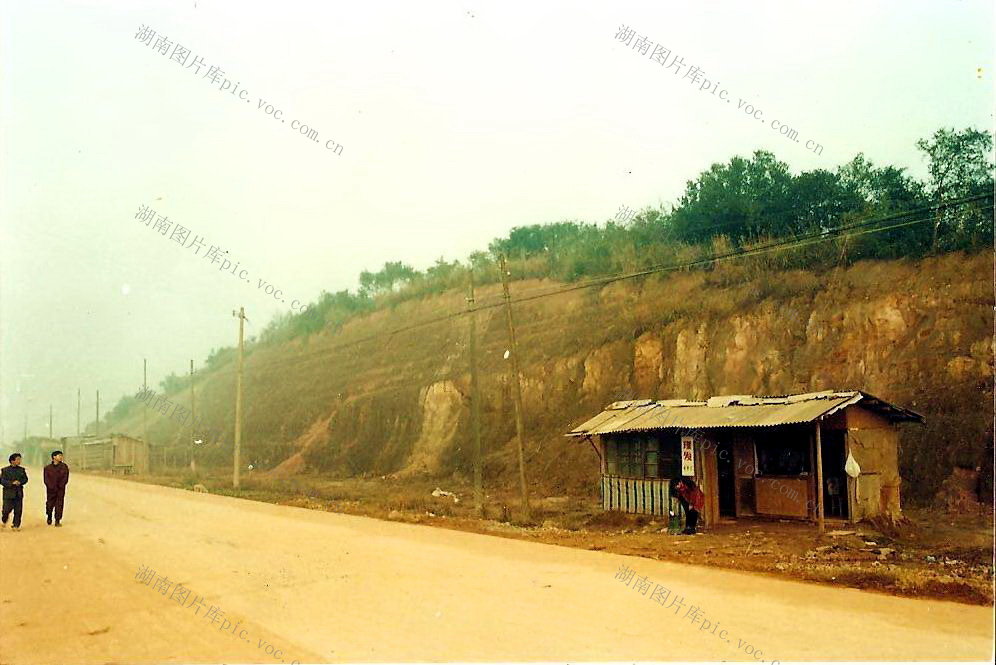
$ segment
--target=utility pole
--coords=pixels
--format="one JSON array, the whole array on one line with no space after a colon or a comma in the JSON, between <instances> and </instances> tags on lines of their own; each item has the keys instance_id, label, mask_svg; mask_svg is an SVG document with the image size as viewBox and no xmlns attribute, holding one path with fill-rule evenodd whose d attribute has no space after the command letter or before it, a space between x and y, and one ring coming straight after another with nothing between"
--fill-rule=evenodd
<instances>
[{"instance_id":1,"label":"utility pole","mask_svg":"<svg viewBox=\"0 0 996 665\"><path fill-rule=\"evenodd\" d=\"M49 439L53 439L53 408L50 403L49 424Z\"/></svg>"},{"instance_id":2,"label":"utility pole","mask_svg":"<svg viewBox=\"0 0 996 665\"><path fill-rule=\"evenodd\" d=\"M95 438L99 438L100 433L99 429L100 413L100 403L99 388L96 391L96 415L95 434Z\"/></svg>"},{"instance_id":3,"label":"utility pole","mask_svg":"<svg viewBox=\"0 0 996 665\"><path fill-rule=\"evenodd\" d=\"M192 358L190 361L190 409L191 413L190 430L190 466L191 472L196 473L196 465L194 455L195 448L194 439L195 404L194 383L194 362Z\"/></svg>"},{"instance_id":4,"label":"utility pole","mask_svg":"<svg viewBox=\"0 0 996 665\"><path fill-rule=\"evenodd\" d=\"M233 311L233 316L239 317L239 336L238 353L235 420L233 468L233 487L237 490L240 486L240 457L241 435L242 397L244 340L244 323L246 319L243 306L237 312Z\"/></svg>"},{"instance_id":5,"label":"utility pole","mask_svg":"<svg viewBox=\"0 0 996 665\"><path fill-rule=\"evenodd\" d=\"M500 267L508 328L513 382L512 388L515 413L520 482L524 515L526 520L531 520L531 516L525 470L524 447L524 432L522 399L518 355L509 288L509 275L506 258L503 253L500 258Z\"/></svg>"},{"instance_id":6,"label":"utility pole","mask_svg":"<svg viewBox=\"0 0 996 665\"><path fill-rule=\"evenodd\" d=\"M32 398L26 396L24 408L25 409L24 420L24 440L26 443L29 435L29 424L28 426L29 415L32 410Z\"/></svg>"},{"instance_id":7,"label":"utility pole","mask_svg":"<svg viewBox=\"0 0 996 665\"><path fill-rule=\"evenodd\" d=\"M469 326L469 347L472 429L474 445L474 470L474 492L475 510L479 518L483 516L482 456L480 428L480 397L477 362L476 321L475 299L473 275L473 271L469 270L469 293L467 300L470 321Z\"/></svg>"},{"instance_id":8,"label":"utility pole","mask_svg":"<svg viewBox=\"0 0 996 665\"><path fill-rule=\"evenodd\" d=\"M148 403L147 388L147 359L143 358L143 395L145 398L143 401L143 440L146 446L148 446L147 417L147 407Z\"/></svg>"},{"instance_id":9,"label":"utility pole","mask_svg":"<svg viewBox=\"0 0 996 665\"><path fill-rule=\"evenodd\" d=\"M80 435L80 424L81 402L81 391L78 387L77 396L77 427L76 429L78 438Z\"/></svg>"},{"instance_id":10,"label":"utility pole","mask_svg":"<svg viewBox=\"0 0 996 665\"><path fill-rule=\"evenodd\" d=\"M936 250L939 227L943 218L944 208L942 201L943 199L943 189L937 193L937 205L934 210L934 220L931 247L931 254L935 254Z\"/></svg>"}]
</instances>

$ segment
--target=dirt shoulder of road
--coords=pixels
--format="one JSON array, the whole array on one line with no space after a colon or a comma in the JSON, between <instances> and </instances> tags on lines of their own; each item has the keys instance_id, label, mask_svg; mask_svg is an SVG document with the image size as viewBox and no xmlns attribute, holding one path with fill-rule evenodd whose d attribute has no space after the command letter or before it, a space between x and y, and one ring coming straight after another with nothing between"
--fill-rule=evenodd
<instances>
[{"instance_id":1,"label":"dirt shoulder of road","mask_svg":"<svg viewBox=\"0 0 996 665\"><path fill-rule=\"evenodd\" d=\"M976 514L951 515L934 509L906 509L905 520L898 524L830 524L827 535L819 536L812 524L789 520L744 519L719 523L695 536L669 535L666 523L646 516L603 512L594 497L550 497L533 499L532 521L522 521L516 500L509 494L488 491L485 497L485 518L475 516L472 488L464 484L441 485L438 480L403 480L387 477L333 480L305 474L286 478L252 472L242 480L240 490L232 490L230 476L210 473L194 476L188 472L172 476L127 476L131 480L188 489L199 483L209 492L271 503L413 523L572 547L685 563L770 574L789 579L877 591L902 596L940 599L979 605L994 605L993 509Z\"/></svg>"}]
</instances>

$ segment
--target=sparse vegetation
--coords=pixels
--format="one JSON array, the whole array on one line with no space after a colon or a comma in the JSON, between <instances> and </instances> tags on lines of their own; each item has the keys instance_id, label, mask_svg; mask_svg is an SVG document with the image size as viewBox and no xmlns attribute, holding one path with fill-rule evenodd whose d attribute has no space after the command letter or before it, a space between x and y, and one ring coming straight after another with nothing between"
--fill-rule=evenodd
<instances>
[{"instance_id":1,"label":"sparse vegetation","mask_svg":"<svg viewBox=\"0 0 996 665\"><path fill-rule=\"evenodd\" d=\"M328 329L337 330L352 317L381 307L465 287L471 268L479 285L498 282L497 257L505 253L517 279L532 278L565 282L638 270L649 266L687 263L714 255L763 246L771 242L827 230L863 219L885 217L912 210L927 209L920 223L870 235L791 248L742 261L756 272L794 269L819 270L867 259L920 258L933 252L971 251L990 246L993 233L992 200L946 209L946 202L993 192L992 134L970 128L959 131L943 128L916 143L928 162L929 179L922 183L895 166L876 166L861 153L834 171L819 169L794 174L770 152L756 151L749 159L737 155L724 164L717 163L689 182L677 204L646 208L625 224L611 220L602 225L570 220L512 228L507 237L494 239L485 251L474 252L464 261L448 261L441 257L423 272L400 261L387 261L380 270L360 273L358 292L325 293L303 312L276 317L259 339L262 344L276 343ZM902 223L912 218L898 218L891 223Z\"/></svg>"},{"instance_id":2,"label":"sparse vegetation","mask_svg":"<svg viewBox=\"0 0 996 665\"><path fill-rule=\"evenodd\" d=\"M862 388L925 413L928 426L905 431L901 459L904 502L924 502L931 498L955 461L974 466L983 457L987 426L976 405L992 394L990 292L984 279L990 259L973 249L989 245L993 210L969 205L955 215L942 210L924 218L928 223L845 240L803 246L712 265L709 269L664 273L516 305L527 403L527 457L538 467L538 480L548 491L592 494L590 452L561 437L566 424L600 409L608 401L639 396L701 396L731 391L775 394L821 387ZM510 254L520 295L560 286L550 278L571 279L726 252L869 214L885 214L992 188L992 170L983 151L992 145L987 133L943 130L923 145L934 159L951 159L951 145L961 146L966 164L952 172L932 168L930 181L918 184L893 167L876 167L860 156L834 173L793 174L769 154L715 166L692 182L674 210L648 210L629 223L599 226L570 222L519 228L462 263L440 260L425 273L396 262L364 277L362 293L326 293L304 312L272 321L248 356L245 400L249 407L242 445L244 462L266 470L295 455L306 468L337 478L395 473L404 467L418 446L433 446L434 476L468 472L471 462L466 404L468 390L464 320L454 319L419 328L415 334L375 337L412 322L463 310L465 272L474 265L480 302L499 302L500 292L492 266L496 253ZM515 434L507 376L505 326L498 309L478 314L487 478L504 483L516 463L508 443ZM208 466L231 463L232 380L217 370L232 362L232 348L213 350L202 376L200 418L226 426L226 444L199 448L198 461ZM109 424L124 431L138 419L126 397L111 413ZM633 360L645 342L662 366L638 369ZM161 418L150 425L151 436L162 441L176 437L171 423ZM727 204L722 229L696 226ZM170 377L164 385L180 388L184 377ZM432 399L433 421L424 416Z\"/></svg>"}]
</instances>

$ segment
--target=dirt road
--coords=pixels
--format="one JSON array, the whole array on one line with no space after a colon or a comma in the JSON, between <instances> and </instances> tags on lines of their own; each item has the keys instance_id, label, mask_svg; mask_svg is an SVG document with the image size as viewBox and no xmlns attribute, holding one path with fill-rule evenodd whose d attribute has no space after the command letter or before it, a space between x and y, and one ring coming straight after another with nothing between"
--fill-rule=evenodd
<instances>
[{"instance_id":1,"label":"dirt road","mask_svg":"<svg viewBox=\"0 0 996 665\"><path fill-rule=\"evenodd\" d=\"M45 526L40 470L31 469L22 532L0 531L0 663L262 662L556 660L741 660L762 662L816 659L989 660L993 650L993 608L899 598L847 589L834 589L768 577L518 541L475 534L274 505L76 474L69 487L64 528Z\"/></svg>"}]
</instances>

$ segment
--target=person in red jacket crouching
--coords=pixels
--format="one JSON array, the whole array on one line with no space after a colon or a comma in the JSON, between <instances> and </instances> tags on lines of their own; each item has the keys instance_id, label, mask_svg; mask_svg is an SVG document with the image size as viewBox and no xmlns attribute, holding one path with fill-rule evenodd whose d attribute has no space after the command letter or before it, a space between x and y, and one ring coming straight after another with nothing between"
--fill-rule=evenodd
<instances>
[{"instance_id":1,"label":"person in red jacket crouching","mask_svg":"<svg viewBox=\"0 0 996 665\"><path fill-rule=\"evenodd\" d=\"M693 480L689 478L680 478L674 485L674 492L686 514L686 527L682 533L688 535L695 535L696 529L700 512L704 507L704 494L695 484Z\"/></svg>"},{"instance_id":2,"label":"person in red jacket crouching","mask_svg":"<svg viewBox=\"0 0 996 665\"><path fill-rule=\"evenodd\" d=\"M52 463L45 467L43 476L47 491L46 506L47 524L51 525L54 511L55 527L61 527L61 521L63 514L65 490L69 480L69 467L63 461L63 452L58 450L51 453Z\"/></svg>"}]
</instances>

